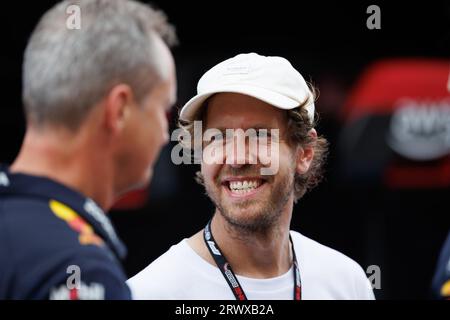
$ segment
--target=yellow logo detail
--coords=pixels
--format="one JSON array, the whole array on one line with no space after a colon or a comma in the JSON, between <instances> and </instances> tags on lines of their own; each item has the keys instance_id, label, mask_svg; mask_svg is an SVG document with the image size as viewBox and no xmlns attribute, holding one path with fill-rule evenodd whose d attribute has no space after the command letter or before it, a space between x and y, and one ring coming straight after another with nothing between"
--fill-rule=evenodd
<instances>
[{"instance_id":1,"label":"yellow logo detail","mask_svg":"<svg viewBox=\"0 0 450 320\"><path fill-rule=\"evenodd\" d=\"M67 222L72 229L80 233L78 239L79 237L79 242L83 245L93 244L99 246L103 245L103 240L99 236L95 234L92 227L85 221L72 209L66 205L58 201L54 200L50 200L49 204L50 208L57 217Z\"/></svg>"},{"instance_id":2,"label":"yellow logo detail","mask_svg":"<svg viewBox=\"0 0 450 320\"><path fill-rule=\"evenodd\" d=\"M444 283L444 284L441 288L441 296L446 297L450 297L450 280L449 280Z\"/></svg>"}]
</instances>

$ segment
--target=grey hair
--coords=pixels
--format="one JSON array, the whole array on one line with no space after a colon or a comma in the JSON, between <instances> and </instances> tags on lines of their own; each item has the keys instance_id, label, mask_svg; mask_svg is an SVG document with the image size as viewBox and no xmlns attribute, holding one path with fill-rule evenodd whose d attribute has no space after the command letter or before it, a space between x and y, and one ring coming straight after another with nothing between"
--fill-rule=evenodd
<instances>
[{"instance_id":1,"label":"grey hair","mask_svg":"<svg viewBox=\"0 0 450 320\"><path fill-rule=\"evenodd\" d=\"M169 47L176 42L174 27L168 23L165 14L147 5L131 0L77 0L73 1L61 1L43 15L32 34L25 51L23 66L23 90L22 97L27 120L37 126L48 124L60 124L74 130L78 128L93 106L100 101L115 84L126 83L131 87L136 100L139 104L167 71L158 59L157 37L163 39ZM80 7L81 29L70 29L66 25L69 15L66 11L71 4Z\"/></svg>"}]
</instances>

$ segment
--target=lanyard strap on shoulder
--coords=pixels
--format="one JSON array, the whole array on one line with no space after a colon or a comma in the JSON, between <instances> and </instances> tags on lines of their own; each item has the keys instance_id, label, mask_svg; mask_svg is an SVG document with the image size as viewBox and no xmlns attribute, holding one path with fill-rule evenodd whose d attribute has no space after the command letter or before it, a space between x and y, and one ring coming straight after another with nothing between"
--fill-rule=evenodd
<instances>
[{"instance_id":1,"label":"lanyard strap on shoulder","mask_svg":"<svg viewBox=\"0 0 450 320\"><path fill-rule=\"evenodd\" d=\"M227 282L234 295L237 300L247 300L247 297L230 265L227 261L225 257L222 253L219 247L215 241L211 229L211 219L204 229L204 240L207 247L216 264ZM291 237L289 234L289 238L292 246L293 262L294 286L294 291L293 295L295 300L301 300L301 282L299 269L296 256L293 242Z\"/></svg>"}]
</instances>

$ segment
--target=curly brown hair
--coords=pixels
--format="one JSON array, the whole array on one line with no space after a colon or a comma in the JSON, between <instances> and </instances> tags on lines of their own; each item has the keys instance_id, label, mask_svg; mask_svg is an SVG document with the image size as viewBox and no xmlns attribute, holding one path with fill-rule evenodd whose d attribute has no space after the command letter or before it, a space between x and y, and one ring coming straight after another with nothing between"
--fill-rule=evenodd
<instances>
[{"instance_id":1,"label":"curly brown hair","mask_svg":"<svg viewBox=\"0 0 450 320\"><path fill-rule=\"evenodd\" d=\"M308 113L305 107L316 100L316 89L310 85L312 95L297 107L289 110L285 110L287 121L287 142L294 148L301 146L312 145L314 149L314 156L308 171L303 174L296 173L294 179L294 198L296 203L309 190L315 187L323 179L324 167L328 153L329 142L324 137L319 135L316 139L309 134L310 130L317 126L319 116L316 111L313 122L310 119ZM188 121L179 119L178 125L183 131L187 131L190 137L194 136L194 120ZM195 116L196 120L204 120L210 97L200 109L200 112ZM179 137L179 143L192 152L192 145L188 142ZM204 185L203 177L199 170L195 178L198 183Z\"/></svg>"},{"instance_id":2,"label":"curly brown hair","mask_svg":"<svg viewBox=\"0 0 450 320\"><path fill-rule=\"evenodd\" d=\"M319 135L315 140L308 132L317 125L318 114L316 112L313 124L310 120L307 112L303 105L296 108L286 111L288 120L288 128L287 132L290 143L294 146L299 146L312 145L314 149L314 156L308 171L303 174L295 173L294 191L295 201L299 200L308 191L315 187L323 179L324 167L328 153L329 142L322 136Z\"/></svg>"}]
</instances>

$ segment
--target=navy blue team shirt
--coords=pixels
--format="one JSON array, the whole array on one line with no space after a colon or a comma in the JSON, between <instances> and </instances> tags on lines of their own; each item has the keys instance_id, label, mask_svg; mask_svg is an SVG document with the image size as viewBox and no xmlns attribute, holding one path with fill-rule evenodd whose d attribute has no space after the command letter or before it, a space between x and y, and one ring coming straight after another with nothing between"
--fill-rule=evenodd
<instances>
[{"instance_id":1,"label":"navy blue team shirt","mask_svg":"<svg viewBox=\"0 0 450 320\"><path fill-rule=\"evenodd\" d=\"M131 293L125 282L126 277L120 263L126 254L126 249L116 234L114 229L108 218L99 206L92 200L65 186L47 178L9 172L7 166L0 166L0 299L69 299L73 300L84 299L131 299Z\"/></svg>"}]
</instances>

